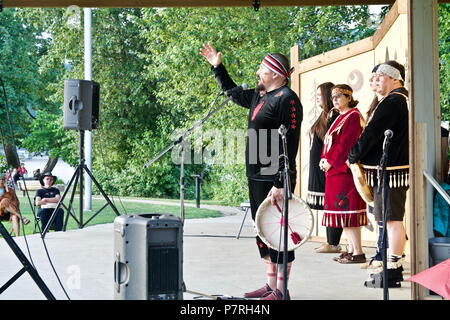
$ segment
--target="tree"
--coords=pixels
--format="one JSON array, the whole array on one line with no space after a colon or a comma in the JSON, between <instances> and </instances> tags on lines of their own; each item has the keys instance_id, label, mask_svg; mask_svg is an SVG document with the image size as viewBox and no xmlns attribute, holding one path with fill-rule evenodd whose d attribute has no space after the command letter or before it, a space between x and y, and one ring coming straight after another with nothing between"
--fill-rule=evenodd
<instances>
[{"instance_id":1,"label":"tree","mask_svg":"<svg viewBox=\"0 0 450 320\"><path fill-rule=\"evenodd\" d=\"M0 70L1 80L0 117L5 120L0 124L4 147L9 166L16 168L19 164L16 148L16 144L20 146L21 141L27 133L29 124L32 120L31 114L44 100L44 92L45 82L40 78L37 61L45 52L45 40L36 37L41 31L26 23L23 15L24 9L13 9L7 8L1 13L0 26Z\"/></svg>"},{"instance_id":2,"label":"tree","mask_svg":"<svg viewBox=\"0 0 450 320\"><path fill-rule=\"evenodd\" d=\"M299 59L305 59L359 40L371 36L376 30L377 19L370 12L368 6L330 6L318 7L306 6L298 9L295 13L294 24L288 33L289 37L299 45L300 50Z\"/></svg>"}]
</instances>

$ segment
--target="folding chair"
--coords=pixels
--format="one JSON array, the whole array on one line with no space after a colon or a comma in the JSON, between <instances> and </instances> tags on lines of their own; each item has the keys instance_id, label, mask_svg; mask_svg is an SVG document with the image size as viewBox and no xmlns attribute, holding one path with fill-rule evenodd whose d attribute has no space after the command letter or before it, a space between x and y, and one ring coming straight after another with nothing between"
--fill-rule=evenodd
<instances>
[{"instance_id":1,"label":"folding chair","mask_svg":"<svg viewBox=\"0 0 450 320\"><path fill-rule=\"evenodd\" d=\"M250 204L249 201L247 201L240 204L240 209L244 211L245 212L244 215L239 231L236 237L236 239L239 239L240 235L241 232L246 218L248 212L250 208Z\"/></svg>"},{"instance_id":2,"label":"folding chair","mask_svg":"<svg viewBox=\"0 0 450 320\"><path fill-rule=\"evenodd\" d=\"M36 208L36 197L34 197L33 202L33 206L32 211L34 218L34 229L33 233L36 233L36 230L38 230L40 234L41 233L40 220L39 216L37 215Z\"/></svg>"},{"instance_id":3,"label":"folding chair","mask_svg":"<svg viewBox=\"0 0 450 320\"><path fill-rule=\"evenodd\" d=\"M41 222L40 218L37 213L38 209L38 208L36 205L36 197L34 197L33 202L33 208L32 210L34 218L34 232L35 234L37 229L40 232L38 233L42 233ZM50 230L55 230L55 220L54 220L49 229Z\"/></svg>"}]
</instances>

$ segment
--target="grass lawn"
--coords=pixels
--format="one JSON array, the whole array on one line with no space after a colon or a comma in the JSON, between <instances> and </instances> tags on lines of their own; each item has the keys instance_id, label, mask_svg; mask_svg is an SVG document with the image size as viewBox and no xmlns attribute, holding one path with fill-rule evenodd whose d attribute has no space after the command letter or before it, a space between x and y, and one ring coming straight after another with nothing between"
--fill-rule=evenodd
<instances>
[{"instance_id":1,"label":"grass lawn","mask_svg":"<svg viewBox=\"0 0 450 320\"><path fill-rule=\"evenodd\" d=\"M180 208L177 200L169 200L178 205L164 205L127 201L121 201L116 197L114 198L110 197L110 199L116 207L120 214L152 213L169 214L180 216ZM23 196L21 192L18 192L17 195L19 199L21 212L24 217L30 219L30 223L25 228L26 235L34 233L34 218L28 198ZM215 217L219 217L223 215L218 211L195 207L185 206L185 219ZM99 224L110 223L117 217L109 204L87 224L87 226ZM92 211L83 211L83 225L87 221L101 208L108 202L100 196L100 199L92 199ZM80 219L79 215L79 199L76 195L73 203L73 207L72 211L77 219ZM69 216L67 230L78 229L78 225L72 216ZM4 225L7 230L11 230L12 226L7 220ZM68 194L64 200L64 204L69 205L70 196ZM29 195L33 202L34 193ZM152 200L165 201L165 199L154 199ZM21 226L21 234L23 234L22 225ZM65 217L67 213L65 209ZM191 201L185 201L188 203Z\"/></svg>"}]
</instances>

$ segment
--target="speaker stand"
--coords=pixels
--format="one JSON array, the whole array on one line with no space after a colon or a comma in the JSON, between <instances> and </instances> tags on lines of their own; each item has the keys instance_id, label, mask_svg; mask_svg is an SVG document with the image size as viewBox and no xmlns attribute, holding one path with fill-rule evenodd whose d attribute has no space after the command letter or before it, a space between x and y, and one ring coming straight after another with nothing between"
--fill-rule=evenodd
<instances>
[{"instance_id":1,"label":"speaker stand","mask_svg":"<svg viewBox=\"0 0 450 320\"><path fill-rule=\"evenodd\" d=\"M0 295L22 275L27 271L31 277L48 300L57 300L53 295L40 276L36 270L31 264L18 246L12 238L1 222L0 223L0 232L5 240L22 264L23 268L18 272L8 281L0 288Z\"/></svg>"},{"instance_id":2,"label":"speaker stand","mask_svg":"<svg viewBox=\"0 0 450 320\"><path fill-rule=\"evenodd\" d=\"M62 204L73 182L74 182L74 186L72 192L64 225L64 232L66 229L69 216L70 214L77 223L79 228L83 228L85 226L104 209L109 205L110 205L116 215L120 217L120 214L115 206L111 201L86 165L83 157L84 153L84 130L80 130L80 154L79 163L70 181L44 229L42 231L41 236L43 239L54 220L58 211ZM94 214L83 224L83 171L86 171L93 181L102 195L105 199L108 202ZM79 183L79 220L72 212L72 206L77 185Z\"/></svg>"}]
</instances>

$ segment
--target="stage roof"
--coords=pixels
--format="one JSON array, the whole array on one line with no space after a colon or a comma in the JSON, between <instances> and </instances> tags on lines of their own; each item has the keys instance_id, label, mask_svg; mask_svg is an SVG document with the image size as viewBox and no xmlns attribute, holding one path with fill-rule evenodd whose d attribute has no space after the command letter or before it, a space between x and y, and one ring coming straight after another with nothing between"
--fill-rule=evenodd
<instances>
[{"instance_id":1,"label":"stage roof","mask_svg":"<svg viewBox=\"0 0 450 320\"><path fill-rule=\"evenodd\" d=\"M113 8L124 7L242 7L253 6L253 0L222 0L218 1L214 0L3 0L3 7L67 7L74 5L81 7L109 7ZM311 6L340 5L362 5L392 4L395 0L260 0L259 2L261 7L274 6Z\"/></svg>"}]
</instances>

